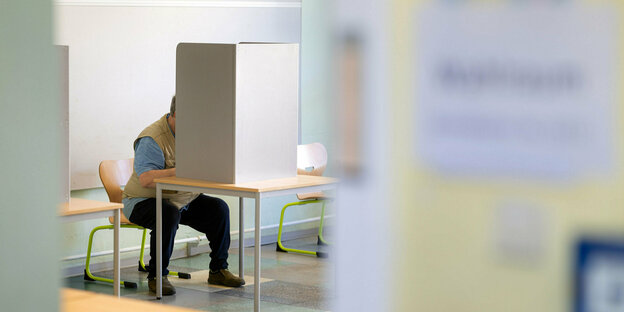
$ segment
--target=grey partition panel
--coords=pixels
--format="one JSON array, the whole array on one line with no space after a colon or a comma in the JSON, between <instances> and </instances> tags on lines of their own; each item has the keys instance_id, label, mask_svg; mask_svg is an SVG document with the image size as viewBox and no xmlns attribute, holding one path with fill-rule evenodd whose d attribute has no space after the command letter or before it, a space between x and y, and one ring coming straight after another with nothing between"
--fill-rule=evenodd
<instances>
[{"instance_id":1,"label":"grey partition panel","mask_svg":"<svg viewBox=\"0 0 624 312\"><path fill-rule=\"evenodd\" d=\"M59 76L59 86L61 121L61 159L62 163L61 182L61 190L62 200L66 202L69 201L70 195L70 157L69 134L69 47L57 45L56 50L58 54Z\"/></svg>"},{"instance_id":2,"label":"grey partition panel","mask_svg":"<svg viewBox=\"0 0 624 312\"><path fill-rule=\"evenodd\" d=\"M234 171L234 127L235 75L235 52L236 46L232 44L198 44L180 43L177 48L176 63L176 99L177 103L176 122L176 168L177 176L225 182L231 182Z\"/></svg>"}]
</instances>

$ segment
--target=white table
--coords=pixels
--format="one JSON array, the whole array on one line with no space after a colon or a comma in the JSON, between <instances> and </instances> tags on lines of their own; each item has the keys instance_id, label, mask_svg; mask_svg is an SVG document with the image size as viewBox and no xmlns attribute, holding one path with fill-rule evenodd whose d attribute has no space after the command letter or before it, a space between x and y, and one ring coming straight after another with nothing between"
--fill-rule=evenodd
<instances>
[{"instance_id":1,"label":"white table","mask_svg":"<svg viewBox=\"0 0 624 312\"><path fill-rule=\"evenodd\" d=\"M75 222L90 219L109 217L114 217L114 262L113 267L114 275L113 292L115 296L120 297L120 255L119 240L120 218L120 212L124 204L118 203L104 202L78 198L70 198L69 203L62 203L59 208L59 216L62 222Z\"/></svg>"},{"instance_id":2,"label":"white table","mask_svg":"<svg viewBox=\"0 0 624 312\"><path fill-rule=\"evenodd\" d=\"M228 184L174 177L160 178L155 179L156 187L157 218L156 223L156 239L157 243L156 250L156 267L157 287L156 296L159 300L162 296L162 190L186 191L190 192L239 197L239 275L242 279L244 272L243 258L244 254L244 219L243 198L253 198L255 202L255 228L254 261L254 311L260 311L260 249L261 227L260 223L261 217L261 200L265 198L302 193L318 192L335 188L338 180L333 178L319 176L299 175L294 177L236 184Z\"/></svg>"}]
</instances>

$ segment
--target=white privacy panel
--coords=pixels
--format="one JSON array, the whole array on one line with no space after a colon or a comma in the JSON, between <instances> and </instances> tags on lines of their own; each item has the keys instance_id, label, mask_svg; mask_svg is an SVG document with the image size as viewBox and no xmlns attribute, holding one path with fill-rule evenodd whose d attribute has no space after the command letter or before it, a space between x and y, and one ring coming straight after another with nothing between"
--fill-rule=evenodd
<instances>
[{"instance_id":1,"label":"white privacy panel","mask_svg":"<svg viewBox=\"0 0 624 312\"><path fill-rule=\"evenodd\" d=\"M177 63L177 89L176 156L177 176L229 183L233 183L296 176L296 150L298 134L299 44L264 44L260 43L222 44L182 43L178 46Z\"/></svg>"}]
</instances>

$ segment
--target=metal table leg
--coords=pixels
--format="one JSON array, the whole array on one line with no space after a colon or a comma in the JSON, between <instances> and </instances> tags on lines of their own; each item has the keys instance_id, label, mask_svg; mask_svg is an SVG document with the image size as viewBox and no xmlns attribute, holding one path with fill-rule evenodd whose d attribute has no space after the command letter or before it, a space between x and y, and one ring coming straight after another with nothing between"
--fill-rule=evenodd
<instances>
[{"instance_id":1,"label":"metal table leg","mask_svg":"<svg viewBox=\"0 0 624 312\"><path fill-rule=\"evenodd\" d=\"M156 189L156 245L157 243L156 250L156 298L161 300L162 296L162 189L161 185L157 182ZM153 249L153 246L149 247Z\"/></svg>"},{"instance_id":2,"label":"metal table leg","mask_svg":"<svg viewBox=\"0 0 624 312\"><path fill-rule=\"evenodd\" d=\"M239 276L240 278L244 278L244 229L245 231L244 224L244 199L243 197L239 197Z\"/></svg>"}]
</instances>

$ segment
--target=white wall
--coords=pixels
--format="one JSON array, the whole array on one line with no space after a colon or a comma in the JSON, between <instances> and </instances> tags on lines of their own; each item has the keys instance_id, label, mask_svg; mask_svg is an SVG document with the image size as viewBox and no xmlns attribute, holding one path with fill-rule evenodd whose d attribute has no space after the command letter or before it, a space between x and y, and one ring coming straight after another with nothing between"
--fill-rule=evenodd
<instances>
[{"instance_id":1,"label":"white wall","mask_svg":"<svg viewBox=\"0 0 624 312\"><path fill-rule=\"evenodd\" d=\"M215 43L260 42L300 42L301 26L300 1L120 1L110 2L84 1L59 1L55 6L55 44L69 45L69 75L71 182L72 189L101 187L97 172L100 160L128 158L133 156L132 143L142 129L168 111L170 98L175 93L175 47L180 42L211 42Z\"/></svg>"},{"instance_id":2,"label":"white wall","mask_svg":"<svg viewBox=\"0 0 624 312\"><path fill-rule=\"evenodd\" d=\"M331 7L333 0L302 0L301 31L301 84L300 131L301 143L305 144L316 142L324 143L328 151L330 164L328 175L332 174L336 157L333 139L335 128L336 105L333 101L331 90L332 84L331 78L334 74L333 51L333 42L335 38L332 33L332 20Z\"/></svg>"}]
</instances>

